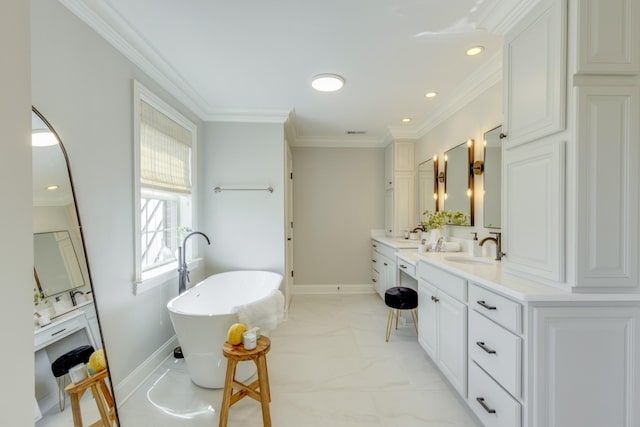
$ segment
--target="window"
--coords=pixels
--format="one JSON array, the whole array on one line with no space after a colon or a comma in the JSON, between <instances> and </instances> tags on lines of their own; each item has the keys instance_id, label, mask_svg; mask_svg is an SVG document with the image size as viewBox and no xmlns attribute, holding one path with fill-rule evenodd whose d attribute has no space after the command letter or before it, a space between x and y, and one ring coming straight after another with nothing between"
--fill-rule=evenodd
<instances>
[{"instance_id":1,"label":"window","mask_svg":"<svg viewBox=\"0 0 640 427\"><path fill-rule=\"evenodd\" d=\"M134 82L135 187L135 219L136 293L163 282L168 274L176 272L176 254L182 238L191 230L194 224L194 191L193 178L195 174L193 162L196 138L196 126L137 82Z\"/></svg>"}]
</instances>

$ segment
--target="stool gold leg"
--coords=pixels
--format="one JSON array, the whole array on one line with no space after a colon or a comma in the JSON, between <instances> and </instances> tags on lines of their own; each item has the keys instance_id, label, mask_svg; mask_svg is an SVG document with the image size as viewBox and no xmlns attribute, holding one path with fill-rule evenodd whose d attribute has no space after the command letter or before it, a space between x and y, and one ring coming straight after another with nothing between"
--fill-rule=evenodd
<instances>
[{"instance_id":1,"label":"stool gold leg","mask_svg":"<svg viewBox=\"0 0 640 427\"><path fill-rule=\"evenodd\" d=\"M399 310L397 309L395 309L395 318L396 316L395 325L395 329L398 330L398 326Z\"/></svg>"},{"instance_id":2,"label":"stool gold leg","mask_svg":"<svg viewBox=\"0 0 640 427\"><path fill-rule=\"evenodd\" d=\"M389 309L387 326L386 333L386 342L388 342L390 336L392 323L393 317L393 309Z\"/></svg>"},{"instance_id":3,"label":"stool gold leg","mask_svg":"<svg viewBox=\"0 0 640 427\"><path fill-rule=\"evenodd\" d=\"M418 317L416 309L412 309L411 311L412 317L414 321L415 331L416 329L416 334L418 334Z\"/></svg>"}]
</instances>

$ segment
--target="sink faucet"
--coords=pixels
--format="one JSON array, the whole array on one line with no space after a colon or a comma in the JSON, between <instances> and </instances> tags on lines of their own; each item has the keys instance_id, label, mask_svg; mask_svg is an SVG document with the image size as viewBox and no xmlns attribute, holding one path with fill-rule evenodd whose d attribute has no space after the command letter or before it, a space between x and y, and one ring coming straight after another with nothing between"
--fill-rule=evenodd
<instances>
[{"instance_id":1,"label":"sink faucet","mask_svg":"<svg viewBox=\"0 0 640 427\"><path fill-rule=\"evenodd\" d=\"M492 241L495 243L496 247L496 260L500 261L500 259L507 254L502 252L501 243L501 233L499 232L490 232L490 234L494 234L496 236L495 238L491 237L487 237L481 240L479 244L481 247L487 241Z\"/></svg>"},{"instance_id":2,"label":"sink faucet","mask_svg":"<svg viewBox=\"0 0 640 427\"><path fill-rule=\"evenodd\" d=\"M77 304L75 297L78 294L84 295L84 292L77 290L73 290L75 291L70 291L70 296L72 303L73 306L76 306Z\"/></svg>"},{"instance_id":3,"label":"sink faucet","mask_svg":"<svg viewBox=\"0 0 640 427\"><path fill-rule=\"evenodd\" d=\"M189 234L184 238L182 246L179 246L178 251L178 261L179 283L179 294L183 293L186 289L187 282L189 281L189 273L186 261L186 245L187 241L191 236L196 235L200 235L204 237L210 246L210 241L208 237L203 233L198 231L194 231Z\"/></svg>"}]
</instances>

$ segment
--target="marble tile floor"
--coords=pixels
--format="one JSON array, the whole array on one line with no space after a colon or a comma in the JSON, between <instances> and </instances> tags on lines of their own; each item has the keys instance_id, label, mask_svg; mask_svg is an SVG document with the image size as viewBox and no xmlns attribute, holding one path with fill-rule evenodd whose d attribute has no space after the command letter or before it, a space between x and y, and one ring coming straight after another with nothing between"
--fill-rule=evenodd
<instances>
[{"instance_id":1,"label":"marble tile floor","mask_svg":"<svg viewBox=\"0 0 640 427\"><path fill-rule=\"evenodd\" d=\"M409 324L392 331L390 342L385 342L387 308L377 295L293 296L287 320L271 333L272 347L267 357L272 397L271 407L272 425L276 427L475 427L481 425L418 345L414 325ZM190 381L184 361L169 357L118 410L122 427L192 427L217 426L222 391L199 388ZM246 398L231 406L228 427L262 427L260 406L254 399Z\"/></svg>"}]
</instances>

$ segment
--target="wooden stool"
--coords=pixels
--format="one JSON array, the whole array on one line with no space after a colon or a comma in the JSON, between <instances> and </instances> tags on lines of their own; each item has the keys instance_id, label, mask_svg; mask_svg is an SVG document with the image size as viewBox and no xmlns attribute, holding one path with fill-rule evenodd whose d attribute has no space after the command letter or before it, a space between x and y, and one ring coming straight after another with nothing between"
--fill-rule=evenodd
<instances>
[{"instance_id":1,"label":"wooden stool","mask_svg":"<svg viewBox=\"0 0 640 427\"><path fill-rule=\"evenodd\" d=\"M219 427L226 427L228 418L229 410L232 405L246 396L252 397L257 401L261 403L263 420L264 427L271 427L270 411L269 404L271 400L270 393L266 357L266 355L270 349L270 338L262 336L257 341L255 349L249 350L244 349L244 345L233 346L226 341L223 347L223 354L227 360L227 366L220 417ZM235 373L238 362L252 360L256 365L257 369L258 379L247 385L239 382L235 380ZM233 386L237 386L240 390L234 394L233 390Z\"/></svg>"},{"instance_id":2,"label":"wooden stool","mask_svg":"<svg viewBox=\"0 0 640 427\"><path fill-rule=\"evenodd\" d=\"M108 375L108 370L105 369L79 382L68 385L65 389L70 396L74 427L83 427L80 405L80 400L86 390L90 388L99 411L100 415L100 420L90 425L90 427L112 427L115 420L115 412L113 399L105 381Z\"/></svg>"}]
</instances>

